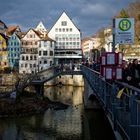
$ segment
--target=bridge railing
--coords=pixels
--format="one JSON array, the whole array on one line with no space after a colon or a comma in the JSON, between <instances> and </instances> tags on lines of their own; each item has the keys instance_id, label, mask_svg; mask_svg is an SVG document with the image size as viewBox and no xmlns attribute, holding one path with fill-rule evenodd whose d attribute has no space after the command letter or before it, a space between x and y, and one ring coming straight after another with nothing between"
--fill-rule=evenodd
<instances>
[{"instance_id":1,"label":"bridge railing","mask_svg":"<svg viewBox=\"0 0 140 140\"><path fill-rule=\"evenodd\" d=\"M119 82L118 81L110 82L106 81L100 74L95 71L88 68L89 67L81 66L81 71L82 69L83 74L87 80L100 102L104 110L106 111L107 115L113 124L113 126L114 130L120 132L121 135L127 139L136 140L140 140L140 90L136 88L125 83Z\"/></svg>"},{"instance_id":2,"label":"bridge railing","mask_svg":"<svg viewBox=\"0 0 140 140\"><path fill-rule=\"evenodd\" d=\"M39 71L40 72L36 73L36 76L33 81L40 81L44 82L49 80L61 74L63 75L64 74L66 75L69 74L67 75L72 74L79 74L80 68L78 70L77 66L76 69L72 70L72 68L71 70L69 66L63 66L63 67L60 65L55 65L57 66L53 66L45 70Z\"/></svg>"}]
</instances>

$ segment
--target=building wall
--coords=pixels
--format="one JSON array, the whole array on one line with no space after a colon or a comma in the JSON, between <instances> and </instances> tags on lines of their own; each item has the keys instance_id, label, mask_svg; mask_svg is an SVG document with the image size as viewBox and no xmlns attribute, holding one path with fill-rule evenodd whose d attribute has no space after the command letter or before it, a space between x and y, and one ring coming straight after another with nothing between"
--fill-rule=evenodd
<instances>
[{"instance_id":1,"label":"building wall","mask_svg":"<svg viewBox=\"0 0 140 140\"><path fill-rule=\"evenodd\" d=\"M64 12L57 21L51 29L48 34L48 36L56 41L55 56L55 60L59 63L63 62L64 63L70 63L70 61L75 61L79 62L82 57L81 40L81 34L77 27L74 24L70 19L65 12Z\"/></svg>"},{"instance_id":2,"label":"building wall","mask_svg":"<svg viewBox=\"0 0 140 140\"><path fill-rule=\"evenodd\" d=\"M40 31L44 36L46 35L47 31L45 27L42 22L39 22L39 23L35 29L36 31Z\"/></svg>"},{"instance_id":3,"label":"building wall","mask_svg":"<svg viewBox=\"0 0 140 140\"><path fill-rule=\"evenodd\" d=\"M39 49L38 53L39 53L38 57L39 65L39 71L42 70L46 69L53 65L54 63L54 52L55 42L53 41L48 41L50 40L46 41L48 40L44 41L42 41L44 40L40 41Z\"/></svg>"},{"instance_id":4,"label":"building wall","mask_svg":"<svg viewBox=\"0 0 140 140\"><path fill-rule=\"evenodd\" d=\"M15 34L13 34L8 41L8 58L9 66L12 68L18 68L19 66L20 52L20 41L19 37Z\"/></svg>"},{"instance_id":5,"label":"building wall","mask_svg":"<svg viewBox=\"0 0 140 140\"><path fill-rule=\"evenodd\" d=\"M61 75L63 76L58 76L58 77L52 80L47 82L46 84L45 82L45 85L49 85L50 86L55 85L61 83L64 85L77 86L84 86L84 79L82 75Z\"/></svg>"},{"instance_id":6,"label":"building wall","mask_svg":"<svg viewBox=\"0 0 140 140\"><path fill-rule=\"evenodd\" d=\"M91 51L93 48L94 41L93 43L92 38L88 38L90 39L83 40L82 43L82 47L84 58L87 60L89 60L91 56Z\"/></svg>"},{"instance_id":7,"label":"building wall","mask_svg":"<svg viewBox=\"0 0 140 140\"><path fill-rule=\"evenodd\" d=\"M8 56L7 45L6 40L1 34L0 36L0 69L2 69L2 70L7 67L8 67Z\"/></svg>"},{"instance_id":8,"label":"building wall","mask_svg":"<svg viewBox=\"0 0 140 140\"><path fill-rule=\"evenodd\" d=\"M67 35L74 34L78 34L80 37L80 32L79 31L70 19L66 14L65 12L64 12L57 21L49 32L48 35L49 37L55 40L56 34L60 35L63 34L69 34ZM67 23L65 26L63 25L62 24L63 21L66 21ZM64 28L65 30L66 31L63 30ZM61 28L61 32L60 30ZM68 32L67 30L68 28ZM72 28L72 32L71 30Z\"/></svg>"},{"instance_id":9,"label":"building wall","mask_svg":"<svg viewBox=\"0 0 140 140\"><path fill-rule=\"evenodd\" d=\"M41 39L39 37L31 28L27 33L21 40L21 52L19 66L19 73L36 73L38 70L38 51L39 45L38 41Z\"/></svg>"},{"instance_id":10,"label":"building wall","mask_svg":"<svg viewBox=\"0 0 140 140\"><path fill-rule=\"evenodd\" d=\"M82 40L82 48L85 61L87 60L92 62L93 60L93 51L92 53L93 49L97 49L98 50L100 42L99 44L99 38L95 37L89 37Z\"/></svg>"}]
</instances>

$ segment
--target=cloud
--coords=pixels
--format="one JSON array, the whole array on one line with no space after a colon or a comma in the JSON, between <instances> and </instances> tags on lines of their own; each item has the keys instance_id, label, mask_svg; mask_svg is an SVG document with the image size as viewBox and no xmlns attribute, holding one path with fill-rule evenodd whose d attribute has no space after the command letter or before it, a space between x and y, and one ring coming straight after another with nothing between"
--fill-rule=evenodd
<instances>
[{"instance_id":1,"label":"cloud","mask_svg":"<svg viewBox=\"0 0 140 140\"><path fill-rule=\"evenodd\" d=\"M133 2L133 0L115 0L117 1L111 0L60 0L1 0L0 7L0 19L4 21L7 25L15 23L22 26L23 30L26 30L27 28L34 27L40 22L38 21L43 21L44 24L47 29L50 29L56 21L62 12L65 11L68 15L73 20L77 27L81 30L85 37L86 36L96 33L97 29L101 27L107 26L111 21L111 19L121 8L125 8L130 2Z\"/></svg>"},{"instance_id":2,"label":"cloud","mask_svg":"<svg viewBox=\"0 0 140 140\"><path fill-rule=\"evenodd\" d=\"M97 4L93 5L95 4L90 5L92 4L89 4L84 7L83 8L81 12L84 14L88 15L93 13L96 14L100 15L104 13L105 11L106 13L106 7L105 6L98 3Z\"/></svg>"}]
</instances>

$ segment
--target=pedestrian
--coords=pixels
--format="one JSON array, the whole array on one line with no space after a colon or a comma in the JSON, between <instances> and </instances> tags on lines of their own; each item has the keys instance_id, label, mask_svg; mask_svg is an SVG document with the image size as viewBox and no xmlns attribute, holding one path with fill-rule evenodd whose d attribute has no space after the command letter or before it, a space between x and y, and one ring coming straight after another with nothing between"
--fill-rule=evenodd
<instances>
[{"instance_id":1,"label":"pedestrian","mask_svg":"<svg viewBox=\"0 0 140 140\"><path fill-rule=\"evenodd\" d=\"M130 68L130 74L131 72L130 76L132 76L132 82L133 86L138 87L136 88L140 88L140 65L138 63L138 59L134 59L132 64Z\"/></svg>"},{"instance_id":2,"label":"pedestrian","mask_svg":"<svg viewBox=\"0 0 140 140\"><path fill-rule=\"evenodd\" d=\"M126 61L124 60L123 59L122 68L122 82L124 82L131 85L132 83L132 76L128 67L128 65Z\"/></svg>"}]
</instances>

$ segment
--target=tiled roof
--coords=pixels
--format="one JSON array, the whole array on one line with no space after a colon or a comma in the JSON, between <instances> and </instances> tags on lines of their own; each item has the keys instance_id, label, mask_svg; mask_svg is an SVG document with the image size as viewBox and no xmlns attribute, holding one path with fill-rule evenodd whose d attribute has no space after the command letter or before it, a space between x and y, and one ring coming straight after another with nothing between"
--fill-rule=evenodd
<instances>
[{"instance_id":1,"label":"tiled roof","mask_svg":"<svg viewBox=\"0 0 140 140\"><path fill-rule=\"evenodd\" d=\"M0 19L0 25L4 25L5 28L7 28L6 24L2 21Z\"/></svg>"},{"instance_id":2,"label":"tiled roof","mask_svg":"<svg viewBox=\"0 0 140 140\"><path fill-rule=\"evenodd\" d=\"M48 35L45 36L45 37L40 40L43 41L56 41L48 37Z\"/></svg>"},{"instance_id":3,"label":"tiled roof","mask_svg":"<svg viewBox=\"0 0 140 140\"><path fill-rule=\"evenodd\" d=\"M40 38L43 34L39 31L37 31L33 29L33 30Z\"/></svg>"},{"instance_id":4,"label":"tiled roof","mask_svg":"<svg viewBox=\"0 0 140 140\"><path fill-rule=\"evenodd\" d=\"M25 32L22 32L18 33L19 38L21 38L27 33Z\"/></svg>"},{"instance_id":5,"label":"tiled roof","mask_svg":"<svg viewBox=\"0 0 140 140\"><path fill-rule=\"evenodd\" d=\"M25 35L31 30L33 30L39 38L42 38L43 34L42 33L31 28L27 31L28 32L23 33L21 37L24 38Z\"/></svg>"},{"instance_id":6,"label":"tiled roof","mask_svg":"<svg viewBox=\"0 0 140 140\"><path fill-rule=\"evenodd\" d=\"M19 29L19 26L11 25L13 26L8 26L7 30L6 31L7 36L8 35L12 35L16 30L18 27Z\"/></svg>"}]
</instances>

